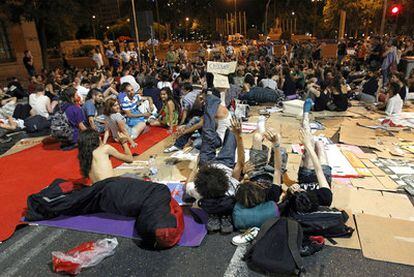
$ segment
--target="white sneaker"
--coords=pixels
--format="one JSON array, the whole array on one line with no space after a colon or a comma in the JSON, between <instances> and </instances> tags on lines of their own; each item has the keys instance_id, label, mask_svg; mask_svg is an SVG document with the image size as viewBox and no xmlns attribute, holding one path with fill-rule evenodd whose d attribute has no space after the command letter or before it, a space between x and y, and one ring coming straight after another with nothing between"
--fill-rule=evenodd
<instances>
[{"instance_id":1,"label":"white sneaker","mask_svg":"<svg viewBox=\"0 0 414 277\"><path fill-rule=\"evenodd\" d=\"M163 152L166 153L173 153L171 152L179 151L180 149L174 145L170 147L165 149Z\"/></svg>"},{"instance_id":2,"label":"white sneaker","mask_svg":"<svg viewBox=\"0 0 414 277\"><path fill-rule=\"evenodd\" d=\"M253 227L243 232L245 233L235 236L232 240L232 244L236 245L237 246L244 245L248 244L254 240L258 234L260 230L261 229L257 227Z\"/></svg>"}]
</instances>

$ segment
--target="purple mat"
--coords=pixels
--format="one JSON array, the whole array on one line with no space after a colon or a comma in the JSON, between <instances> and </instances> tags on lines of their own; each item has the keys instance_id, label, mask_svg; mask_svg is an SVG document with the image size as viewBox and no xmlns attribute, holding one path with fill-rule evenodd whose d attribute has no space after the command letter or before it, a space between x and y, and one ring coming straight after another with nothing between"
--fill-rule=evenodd
<instances>
[{"instance_id":1,"label":"purple mat","mask_svg":"<svg viewBox=\"0 0 414 277\"><path fill-rule=\"evenodd\" d=\"M134 218L105 213L99 213L95 214L74 216L62 216L48 220L31 222L31 223L46 226L70 229L80 231L96 233L135 239L139 237L134 228L135 222ZM207 218L207 214L200 209L183 209L184 215L184 231L178 246L195 247L200 246L207 233L206 226Z\"/></svg>"}]
</instances>

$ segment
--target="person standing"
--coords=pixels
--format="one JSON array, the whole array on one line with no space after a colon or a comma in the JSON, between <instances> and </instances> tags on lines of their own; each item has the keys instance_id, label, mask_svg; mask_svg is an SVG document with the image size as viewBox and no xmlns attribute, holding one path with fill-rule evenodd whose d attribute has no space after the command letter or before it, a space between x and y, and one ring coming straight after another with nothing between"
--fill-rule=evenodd
<instances>
[{"instance_id":1,"label":"person standing","mask_svg":"<svg viewBox=\"0 0 414 277\"><path fill-rule=\"evenodd\" d=\"M102 68L104 64L103 60L102 55L99 50L99 48L95 48L92 58L92 59L95 63L98 69Z\"/></svg>"},{"instance_id":2,"label":"person standing","mask_svg":"<svg viewBox=\"0 0 414 277\"><path fill-rule=\"evenodd\" d=\"M24 52L23 63L30 77L34 76L35 74L35 69L33 63L33 57L30 50L27 50Z\"/></svg>"}]
</instances>

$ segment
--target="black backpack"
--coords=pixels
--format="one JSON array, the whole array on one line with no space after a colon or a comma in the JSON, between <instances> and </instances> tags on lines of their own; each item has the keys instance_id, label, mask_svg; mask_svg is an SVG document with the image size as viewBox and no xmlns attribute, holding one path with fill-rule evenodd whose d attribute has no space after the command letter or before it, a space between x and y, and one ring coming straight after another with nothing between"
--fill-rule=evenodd
<instances>
[{"instance_id":1,"label":"black backpack","mask_svg":"<svg viewBox=\"0 0 414 277\"><path fill-rule=\"evenodd\" d=\"M351 237L354 230L353 228L349 227L345 224L349 217L345 211L340 211L334 208L323 207L319 207L317 211L309 213L299 213L293 212L289 215L294 219L301 225L303 229L303 233L308 236L322 236L326 238L345 237Z\"/></svg>"},{"instance_id":2,"label":"black backpack","mask_svg":"<svg viewBox=\"0 0 414 277\"><path fill-rule=\"evenodd\" d=\"M62 110L60 105L59 104L59 108L50 118L51 124L50 128L51 132L51 136L55 138L60 141L73 141L74 131L68 120L64 110Z\"/></svg>"},{"instance_id":3,"label":"black backpack","mask_svg":"<svg viewBox=\"0 0 414 277\"><path fill-rule=\"evenodd\" d=\"M42 131L47 129L50 127L50 123L45 117L38 115L34 115L36 116L30 117L24 120L24 124L28 133L33 133Z\"/></svg>"},{"instance_id":4,"label":"black backpack","mask_svg":"<svg viewBox=\"0 0 414 277\"><path fill-rule=\"evenodd\" d=\"M284 217L280 218L269 219L262 225L258 235L255 239L250 247L246 252L243 259L251 269L267 274L272 274L276 273L281 274L299 274L304 271L303 268L302 259L300 255L300 250L302 246L303 234L301 226L296 221Z\"/></svg>"}]
</instances>

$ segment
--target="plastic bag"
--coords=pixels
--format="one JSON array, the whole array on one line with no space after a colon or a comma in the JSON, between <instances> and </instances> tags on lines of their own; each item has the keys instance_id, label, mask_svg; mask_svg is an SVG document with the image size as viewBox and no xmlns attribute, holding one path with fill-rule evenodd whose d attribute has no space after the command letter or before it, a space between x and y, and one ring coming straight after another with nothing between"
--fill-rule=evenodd
<instances>
[{"instance_id":1,"label":"plastic bag","mask_svg":"<svg viewBox=\"0 0 414 277\"><path fill-rule=\"evenodd\" d=\"M114 254L119 241L115 238L110 239L106 238L93 242L86 242L66 252L66 253L54 251L52 254L53 270L56 272L65 272L74 275L79 274L82 268L91 267L98 264L105 258Z\"/></svg>"}]
</instances>

